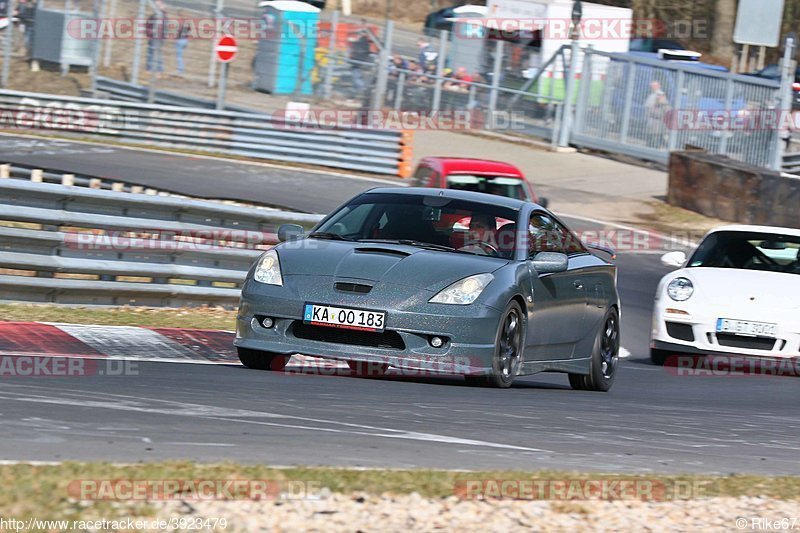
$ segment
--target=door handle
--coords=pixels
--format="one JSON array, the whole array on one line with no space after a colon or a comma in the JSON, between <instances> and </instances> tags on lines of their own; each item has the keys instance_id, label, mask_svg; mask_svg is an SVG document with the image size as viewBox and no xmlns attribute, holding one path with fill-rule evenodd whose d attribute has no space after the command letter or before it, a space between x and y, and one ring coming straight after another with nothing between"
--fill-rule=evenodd
<instances>
[{"instance_id":1,"label":"door handle","mask_svg":"<svg viewBox=\"0 0 800 533\"><path fill-rule=\"evenodd\" d=\"M583 283L580 281L575 281L573 284L576 289L578 290L582 290L584 287Z\"/></svg>"}]
</instances>

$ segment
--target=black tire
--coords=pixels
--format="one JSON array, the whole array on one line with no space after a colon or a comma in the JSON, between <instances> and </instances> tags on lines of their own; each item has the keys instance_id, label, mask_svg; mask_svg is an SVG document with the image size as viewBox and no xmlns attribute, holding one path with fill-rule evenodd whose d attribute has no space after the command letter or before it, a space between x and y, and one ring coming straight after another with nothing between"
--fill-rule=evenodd
<instances>
[{"instance_id":1,"label":"black tire","mask_svg":"<svg viewBox=\"0 0 800 533\"><path fill-rule=\"evenodd\" d=\"M353 374L359 377L383 377L388 371L390 365L384 364L360 361L347 361L348 366Z\"/></svg>"},{"instance_id":2,"label":"black tire","mask_svg":"<svg viewBox=\"0 0 800 533\"><path fill-rule=\"evenodd\" d=\"M619 314L615 308L611 308L606 314L603 321L603 325L596 338L590 361L590 373L587 375L569 374L569 382L573 389L600 392L608 392L615 381L619 358L620 339L619 320Z\"/></svg>"},{"instance_id":3,"label":"black tire","mask_svg":"<svg viewBox=\"0 0 800 533\"><path fill-rule=\"evenodd\" d=\"M289 356L268 352L249 349L248 348L237 348L239 359L244 366L251 369L260 370L279 371L284 369L290 358Z\"/></svg>"},{"instance_id":4,"label":"black tire","mask_svg":"<svg viewBox=\"0 0 800 533\"><path fill-rule=\"evenodd\" d=\"M491 374L486 376L464 376L468 383L498 388L510 388L522 364L525 338L525 318L519 305L516 301L512 301L506 307L499 322L495 339L495 356L493 357Z\"/></svg>"},{"instance_id":5,"label":"black tire","mask_svg":"<svg viewBox=\"0 0 800 533\"><path fill-rule=\"evenodd\" d=\"M668 351L655 349L650 349L650 359L652 363L659 366L663 366L666 364L669 357L676 354Z\"/></svg>"}]
</instances>

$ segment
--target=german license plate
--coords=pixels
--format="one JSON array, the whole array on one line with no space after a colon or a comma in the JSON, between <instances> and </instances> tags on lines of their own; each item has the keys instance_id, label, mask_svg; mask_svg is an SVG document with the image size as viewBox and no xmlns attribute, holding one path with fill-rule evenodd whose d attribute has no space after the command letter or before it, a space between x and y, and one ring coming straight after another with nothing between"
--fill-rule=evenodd
<instances>
[{"instance_id":1,"label":"german license plate","mask_svg":"<svg viewBox=\"0 0 800 533\"><path fill-rule=\"evenodd\" d=\"M755 337L762 337L777 338L777 324L736 320L719 318L717 322L716 331L720 333L731 333L737 335Z\"/></svg>"},{"instance_id":2,"label":"german license plate","mask_svg":"<svg viewBox=\"0 0 800 533\"><path fill-rule=\"evenodd\" d=\"M304 311L304 323L314 325L364 331L382 332L384 330L385 318L385 313L381 312L321 305L313 304L305 304Z\"/></svg>"}]
</instances>

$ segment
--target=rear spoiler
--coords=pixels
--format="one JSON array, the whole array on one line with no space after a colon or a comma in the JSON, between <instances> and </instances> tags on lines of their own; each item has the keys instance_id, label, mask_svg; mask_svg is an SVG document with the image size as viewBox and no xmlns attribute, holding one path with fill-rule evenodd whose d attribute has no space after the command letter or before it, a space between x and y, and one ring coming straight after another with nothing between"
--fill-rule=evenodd
<instances>
[{"instance_id":1,"label":"rear spoiler","mask_svg":"<svg viewBox=\"0 0 800 533\"><path fill-rule=\"evenodd\" d=\"M596 244L585 244L587 248L600 251L608 254L611 258L613 260L617 259L617 255L615 250L613 248Z\"/></svg>"}]
</instances>

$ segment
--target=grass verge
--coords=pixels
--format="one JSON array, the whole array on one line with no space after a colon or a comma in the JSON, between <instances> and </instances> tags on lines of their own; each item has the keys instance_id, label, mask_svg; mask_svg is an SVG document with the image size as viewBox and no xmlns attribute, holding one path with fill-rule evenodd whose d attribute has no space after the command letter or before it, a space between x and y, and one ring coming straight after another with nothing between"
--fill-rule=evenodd
<instances>
[{"instance_id":1,"label":"grass verge","mask_svg":"<svg viewBox=\"0 0 800 533\"><path fill-rule=\"evenodd\" d=\"M703 498L754 496L783 500L797 500L800 496L800 477L769 477L738 475L723 477L643 475L638 476L593 474L568 472L480 471L476 472L428 470L358 470L306 467L280 469L259 465L243 465L232 463L211 465L182 462L147 463L124 466L101 463L68 462L58 465L0 465L0 510L4 516L13 516L19 519L30 516L57 516L61 519L83 519L93 515L109 518L117 516L148 516L151 511L146 500L84 501L74 498L76 492L68 490L71 484L82 481L124 480L173 481L212 480L216 482L231 480L253 480L277 482L298 481L341 494L362 493L376 495L391 494L398 495L414 493L430 498L452 497L457 484L477 480L553 481L574 480L639 480L663 483L666 487L676 483L693 484L703 488L692 496ZM167 499L192 500L191 493L172 494Z\"/></svg>"},{"instance_id":2,"label":"grass verge","mask_svg":"<svg viewBox=\"0 0 800 533\"><path fill-rule=\"evenodd\" d=\"M99 325L202 329L231 331L235 330L236 311L208 307L188 308L102 307L63 306L42 304L0 304L0 320L24 322L52 322Z\"/></svg>"}]
</instances>

